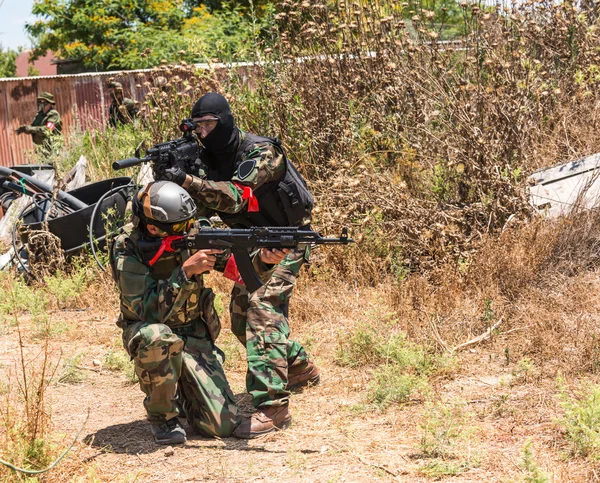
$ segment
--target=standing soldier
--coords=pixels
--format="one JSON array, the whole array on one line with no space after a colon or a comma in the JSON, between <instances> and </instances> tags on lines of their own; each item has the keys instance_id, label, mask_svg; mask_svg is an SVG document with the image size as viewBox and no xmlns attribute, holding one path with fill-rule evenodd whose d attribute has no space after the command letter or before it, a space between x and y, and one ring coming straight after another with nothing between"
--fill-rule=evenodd
<instances>
[{"instance_id":1,"label":"standing soldier","mask_svg":"<svg viewBox=\"0 0 600 483\"><path fill-rule=\"evenodd\" d=\"M112 101L109 107L109 122L111 126L115 127L119 124L125 124L133 122L138 113L138 109L134 100L124 97L122 84L111 80L108 85L110 96Z\"/></svg>"},{"instance_id":2,"label":"standing soldier","mask_svg":"<svg viewBox=\"0 0 600 483\"><path fill-rule=\"evenodd\" d=\"M21 125L14 131L18 134L26 133L31 135L34 144L39 147L39 151L46 157L51 156L56 148L58 143L61 138L62 123L60 115L54 108L55 102L53 94L47 92L43 92L37 97L38 105L38 113L30 125Z\"/></svg>"},{"instance_id":3,"label":"standing soldier","mask_svg":"<svg viewBox=\"0 0 600 483\"><path fill-rule=\"evenodd\" d=\"M246 228L254 226L294 226L310 230L313 199L304 180L286 156L279 140L242 132L236 125L227 100L219 93L207 93L196 102L191 113L196 125L196 132L204 147L200 157L203 171L192 176L179 167L173 167L157 173L158 178L173 181L186 189L195 200L217 213L224 223L234 228ZM246 385L257 411L236 428L234 435L241 438L254 438L266 433L287 428L291 421L288 405L291 391L302 387L317 384L320 378L319 369L310 359L301 344L289 338L288 307L299 270L308 259L309 249L294 249L276 268L270 280L256 292L250 294L243 285L235 283L230 306L232 331L246 348L248 367Z\"/></svg>"}]
</instances>

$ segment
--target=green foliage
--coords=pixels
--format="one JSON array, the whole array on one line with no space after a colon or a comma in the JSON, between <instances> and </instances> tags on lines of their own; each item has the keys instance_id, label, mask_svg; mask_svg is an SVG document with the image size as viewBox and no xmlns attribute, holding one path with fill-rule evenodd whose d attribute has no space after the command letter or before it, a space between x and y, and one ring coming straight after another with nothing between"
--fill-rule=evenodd
<instances>
[{"instance_id":1,"label":"green foliage","mask_svg":"<svg viewBox=\"0 0 600 483\"><path fill-rule=\"evenodd\" d=\"M143 141L149 139L149 133L140 129L137 125L130 124L104 130L99 125L97 129L88 129L83 131L78 128L70 131L66 143L68 149L63 149L55 159L55 165L58 172L64 174L74 166L83 154L87 160L86 173L93 180L107 179L116 176L111 167L114 161L132 157L137 146ZM129 169L127 173L135 173L138 169ZM118 173L118 177L126 174Z\"/></svg>"},{"instance_id":2,"label":"green foliage","mask_svg":"<svg viewBox=\"0 0 600 483\"><path fill-rule=\"evenodd\" d=\"M41 19L25 27L36 40L35 54L40 55L49 50L59 53L60 58L78 60L88 69L136 69L157 66L163 62L212 60L217 56L222 60L242 60L253 51L256 39L268 25L270 8L264 5L258 10L244 5L232 7L228 4L219 5L219 9L210 10L204 5L188 5L186 9L183 0L159 0L152 2L130 2L126 0L116 0L106 4L99 4L93 0L77 0L66 2L59 0L41 0L34 4L32 13Z\"/></svg>"},{"instance_id":3,"label":"green foliage","mask_svg":"<svg viewBox=\"0 0 600 483\"><path fill-rule=\"evenodd\" d=\"M432 460L418 469L427 476L435 477L456 475L470 468L480 466L480 457L476 452L468 450L472 443L473 429L468 426L469 416L465 411L465 405L459 402L449 403L436 403L427 403L423 411L422 419L420 424L421 436L420 446L424 455Z\"/></svg>"},{"instance_id":4,"label":"green foliage","mask_svg":"<svg viewBox=\"0 0 600 483\"><path fill-rule=\"evenodd\" d=\"M20 52L10 49L3 49L0 44L0 78L16 77L16 59Z\"/></svg>"},{"instance_id":5,"label":"green foliage","mask_svg":"<svg viewBox=\"0 0 600 483\"><path fill-rule=\"evenodd\" d=\"M373 368L372 377L368 388L367 401L383 409L394 403L402 403L417 395L428 393L428 377L443 373L451 367L453 361L407 339L407 335L397 329L397 321L393 313L380 308L368 314L370 321L365 321L352 330L339 335L335 361L341 366L358 367L368 366Z\"/></svg>"},{"instance_id":6,"label":"green foliage","mask_svg":"<svg viewBox=\"0 0 600 483\"><path fill-rule=\"evenodd\" d=\"M184 44L178 37L184 18L180 0L157 0L153 2L140 2L136 4L125 0L116 0L109 3L99 3L93 0L77 0L66 2L58 0L40 0L34 4L32 13L41 18L25 28L37 41L35 53L42 54L49 50L59 53L61 58L80 60L85 67L109 69L133 67L129 64L133 55L137 57L137 68L151 66L146 60L149 55L143 51L155 43L154 48L165 54L171 54ZM172 40L167 42L172 35Z\"/></svg>"},{"instance_id":7,"label":"green foliage","mask_svg":"<svg viewBox=\"0 0 600 483\"><path fill-rule=\"evenodd\" d=\"M369 366L378 366L384 364L392 364L400 371L410 372L416 375L430 375L447 369L452 364L452 360L444 356L437 355L423 347L408 340L405 334L389 327L383 329L376 327L371 323L365 322L347 334L340 334L336 351L336 360L339 365L352 367ZM393 326L393 321L388 325Z\"/></svg>"},{"instance_id":8,"label":"green foliage","mask_svg":"<svg viewBox=\"0 0 600 483\"><path fill-rule=\"evenodd\" d=\"M34 316L38 316L45 313L48 302L46 295L43 291L37 290L33 287L25 283L22 278L16 277L11 273L3 270L0 274L0 314L14 315L25 312L29 312Z\"/></svg>"},{"instance_id":9,"label":"green foliage","mask_svg":"<svg viewBox=\"0 0 600 483\"><path fill-rule=\"evenodd\" d=\"M531 442L529 439L522 448L522 461L521 465L526 474L523 476L523 482L528 483L548 483L551 481L549 475L541 469L535 461Z\"/></svg>"},{"instance_id":10,"label":"green foliage","mask_svg":"<svg viewBox=\"0 0 600 483\"><path fill-rule=\"evenodd\" d=\"M388 364L380 367L374 371L372 380L370 380L367 398L368 401L381 409L385 409L392 404L397 404L407 402L413 395L426 392L428 387L428 381L426 377L403 373L396 365Z\"/></svg>"},{"instance_id":11,"label":"green foliage","mask_svg":"<svg viewBox=\"0 0 600 483\"><path fill-rule=\"evenodd\" d=\"M585 383L582 388L572 395L568 395L564 380L558 379L560 404L565 412L558 422L566 429L566 433L571 445L572 453L596 461L600 460L600 385L593 385L589 383Z\"/></svg>"},{"instance_id":12,"label":"green foliage","mask_svg":"<svg viewBox=\"0 0 600 483\"><path fill-rule=\"evenodd\" d=\"M109 370L117 372L122 372L125 374L127 381L133 384L137 382L137 376L134 363L125 351L117 349L118 350L109 350L106 354L104 360L104 367Z\"/></svg>"},{"instance_id":13,"label":"green foliage","mask_svg":"<svg viewBox=\"0 0 600 483\"><path fill-rule=\"evenodd\" d=\"M522 383L526 383L530 382L539 375L539 370L531 359L527 357L524 357L517 362L517 367L513 370L512 374L514 378L514 382Z\"/></svg>"},{"instance_id":14,"label":"green foliage","mask_svg":"<svg viewBox=\"0 0 600 483\"><path fill-rule=\"evenodd\" d=\"M79 367L83 358L84 354L82 353L78 353L67 359L63 365L61 373L60 372L59 382L63 383L72 384L78 384L82 382L87 378L87 373Z\"/></svg>"},{"instance_id":15,"label":"green foliage","mask_svg":"<svg viewBox=\"0 0 600 483\"><path fill-rule=\"evenodd\" d=\"M60 308L69 308L74 303L76 303L77 299L88 285L90 281L89 273L86 269L78 268L67 274L59 272L51 276L45 277L46 289L51 296L55 297Z\"/></svg>"},{"instance_id":16,"label":"green foliage","mask_svg":"<svg viewBox=\"0 0 600 483\"><path fill-rule=\"evenodd\" d=\"M249 17L247 9L237 4L234 6L226 5L220 10L210 13L206 7L202 6L194 8L190 17L184 22L183 33L186 44L186 50L192 54L196 62L202 61L207 62L218 60L224 62L242 61L252 59L257 53L259 37L266 32L272 21L273 8L269 7L262 10L260 17L253 16Z\"/></svg>"}]
</instances>

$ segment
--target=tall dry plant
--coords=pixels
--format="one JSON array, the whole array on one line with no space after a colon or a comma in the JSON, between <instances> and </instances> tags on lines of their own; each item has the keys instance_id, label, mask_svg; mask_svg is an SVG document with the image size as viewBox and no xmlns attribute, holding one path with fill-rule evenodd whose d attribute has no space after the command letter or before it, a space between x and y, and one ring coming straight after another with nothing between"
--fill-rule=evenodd
<instances>
[{"instance_id":1,"label":"tall dry plant","mask_svg":"<svg viewBox=\"0 0 600 483\"><path fill-rule=\"evenodd\" d=\"M49 336L45 337L38 353L30 355L25 347L22 330L17 313L18 307L15 287L11 285L13 303L15 312L14 321L17 330L19 349L19 358L14 370L10 372L4 393L4 402L0 410L0 450L2 457L17 467L29 469L38 469L45 466L51 461L55 450L47 439L50 422L49 407L46 396L48 386L57 368L49 359ZM4 465L0 465L0 475L8 481L22 481L19 477ZM50 332L47 326L45 332Z\"/></svg>"},{"instance_id":2,"label":"tall dry plant","mask_svg":"<svg viewBox=\"0 0 600 483\"><path fill-rule=\"evenodd\" d=\"M488 8L465 2L460 4L463 34L453 43L443 42L445 9L429 10L424 2L323 2L285 1L279 5L277 32L280 42L267 51L267 62L255 69L250 83L241 89L232 84L234 109L245 129L281 137L317 195L321 212L316 214L317 224L339 229L339 225L350 225L367 238L364 243L384 272L431 268L443 262L469 258L486 234L498 234L512 217L527 218L530 209L524 191L526 175L538 167L561 162L593 151L598 112L598 18L593 4L579 5L536 1L506 8ZM356 256L357 263L365 258L362 253Z\"/></svg>"}]
</instances>

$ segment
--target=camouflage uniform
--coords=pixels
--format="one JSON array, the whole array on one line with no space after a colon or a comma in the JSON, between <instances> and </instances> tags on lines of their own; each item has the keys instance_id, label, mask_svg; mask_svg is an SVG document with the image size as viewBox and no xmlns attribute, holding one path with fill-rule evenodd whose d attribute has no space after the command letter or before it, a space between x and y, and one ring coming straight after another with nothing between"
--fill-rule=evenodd
<instances>
[{"instance_id":1,"label":"camouflage uniform","mask_svg":"<svg viewBox=\"0 0 600 483\"><path fill-rule=\"evenodd\" d=\"M290 393L286 388L288 381L288 371L301 372L307 367L309 358L301 344L289 338L288 308L297 275L304 262L308 260L309 250L294 250L278 265L269 281L255 293L249 294L243 285L237 284L233 288L230 306L232 331L246 348L248 361L247 390L251 394L254 406L280 406L288 403ZM244 186L256 191L262 186L278 181L286 171L286 158L273 144L260 142L249 146L242 154L239 165L247 160L246 169L241 175L236 169L230 181L210 181L210 170L201 166L187 189L191 196L200 203L198 209L204 209L207 216L215 210L226 223L236 227L242 226L227 219L227 215L246 212L249 200L244 193ZM297 222L297 226L308 226L311 220L309 214ZM240 133L242 141L246 133Z\"/></svg>"},{"instance_id":2,"label":"camouflage uniform","mask_svg":"<svg viewBox=\"0 0 600 483\"><path fill-rule=\"evenodd\" d=\"M136 117L138 113L138 109L135 102L131 99L127 98L123 98L121 101L113 100L109 107L109 124L114 127L120 124L124 124L131 123Z\"/></svg>"},{"instance_id":3,"label":"camouflage uniform","mask_svg":"<svg viewBox=\"0 0 600 483\"><path fill-rule=\"evenodd\" d=\"M54 152L62 143L61 133L62 127L62 121L59 113L55 109L51 109L46 113L42 107L38 112L30 125L26 125L20 126L17 130L17 134L26 133L31 135L33 143L37 146L37 150L45 157L51 157Z\"/></svg>"},{"instance_id":4,"label":"camouflage uniform","mask_svg":"<svg viewBox=\"0 0 600 483\"><path fill-rule=\"evenodd\" d=\"M123 344L134 361L141 388L146 395L144 403L149 421L159 423L167 421L179 414L178 397L190 425L198 432L206 436L230 437L238 421L237 407L222 367L225 355L213 344L220 331L220 322L213 303L214 295L211 289L204 287L201 275L188 280L181 265L191 254L187 251L179 253L165 253L151 268L144 263L144 256L137 247L142 237L141 229L128 225L124 233L115 240L112 259L114 274L121 293L121 313L117 325L123 329Z\"/></svg>"}]
</instances>

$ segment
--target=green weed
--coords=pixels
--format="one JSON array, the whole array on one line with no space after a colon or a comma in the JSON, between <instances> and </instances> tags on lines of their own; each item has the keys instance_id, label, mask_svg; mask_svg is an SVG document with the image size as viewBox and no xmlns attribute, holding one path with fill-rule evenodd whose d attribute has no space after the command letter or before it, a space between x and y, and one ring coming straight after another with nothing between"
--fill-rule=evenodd
<instances>
[{"instance_id":1,"label":"green weed","mask_svg":"<svg viewBox=\"0 0 600 483\"><path fill-rule=\"evenodd\" d=\"M443 403L429 403L425 405L420 425L421 433L420 447L424 455L432 460L419 468L422 473L432 477L451 476L456 475L469 469L481 465L480 455L475 451L471 452L473 433L474 429L468 426L469 416L466 412L464 404L457 402L447 404Z\"/></svg>"},{"instance_id":2,"label":"green weed","mask_svg":"<svg viewBox=\"0 0 600 483\"><path fill-rule=\"evenodd\" d=\"M63 383L72 384L78 384L82 382L87 378L87 373L79 367L83 358L84 354L82 353L78 353L65 361L59 378L59 382Z\"/></svg>"},{"instance_id":3,"label":"green weed","mask_svg":"<svg viewBox=\"0 0 600 483\"><path fill-rule=\"evenodd\" d=\"M110 349L106 354L104 360L104 367L109 370L117 372L123 372L125 375L128 382L133 383L138 381L134 363L126 352L118 349L114 350Z\"/></svg>"},{"instance_id":4,"label":"green weed","mask_svg":"<svg viewBox=\"0 0 600 483\"><path fill-rule=\"evenodd\" d=\"M539 376L539 371L532 360L528 357L524 357L517 362L517 366L512 372L513 378L515 383L529 383L535 378Z\"/></svg>"},{"instance_id":5,"label":"green weed","mask_svg":"<svg viewBox=\"0 0 600 483\"><path fill-rule=\"evenodd\" d=\"M581 389L569 396L563 379L559 377L559 399L564 412L563 416L558 421L566 430L568 440L571 444L571 449L573 454L585 457L595 461L600 460L600 385L593 385L586 382Z\"/></svg>"},{"instance_id":6,"label":"green weed","mask_svg":"<svg viewBox=\"0 0 600 483\"><path fill-rule=\"evenodd\" d=\"M383 410L393 403L403 403L408 401L410 397L418 393L426 392L428 387L428 382L426 377L407 374L403 374L396 365L391 364L382 366L374 371L373 378L369 384L367 400Z\"/></svg>"},{"instance_id":7,"label":"green weed","mask_svg":"<svg viewBox=\"0 0 600 483\"><path fill-rule=\"evenodd\" d=\"M522 461L521 466L526 473L523 478L524 483L548 483L550 480L549 475L541 469L535 461L533 452L531 447L532 445L531 441L527 441L523 447L522 452Z\"/></svg>"}]
</instances>

